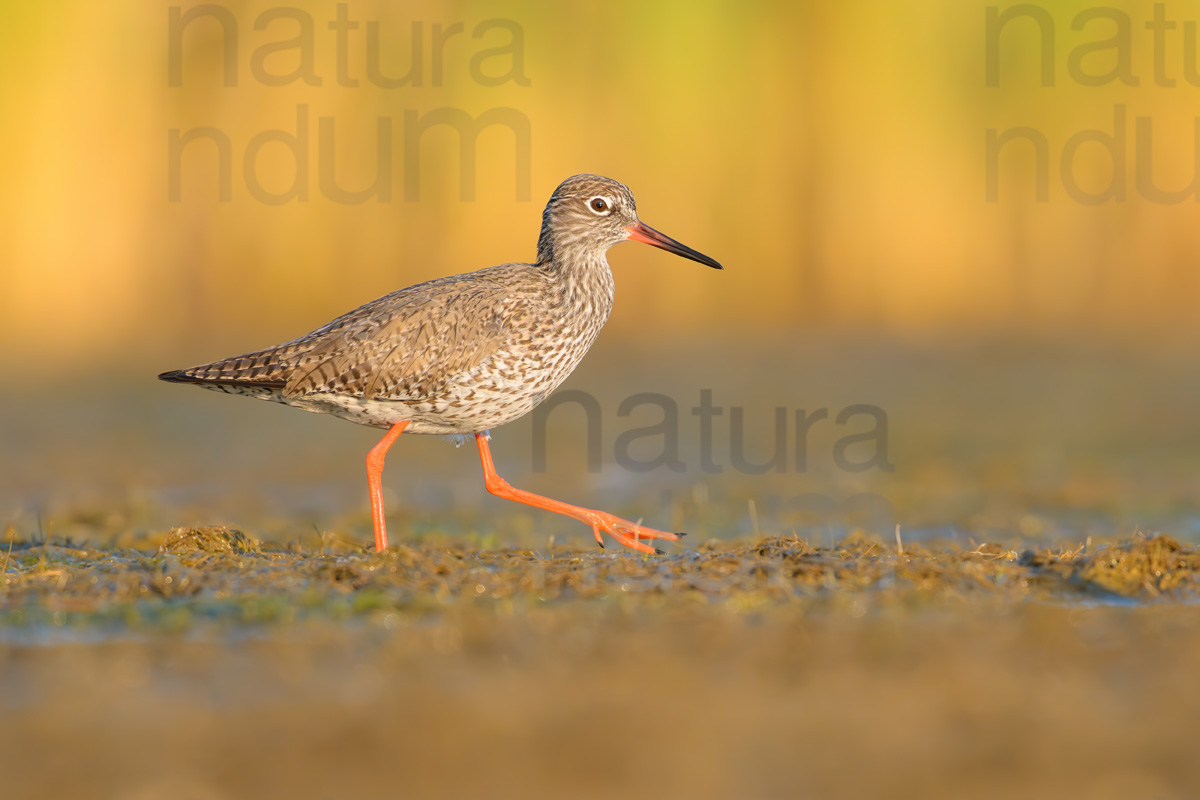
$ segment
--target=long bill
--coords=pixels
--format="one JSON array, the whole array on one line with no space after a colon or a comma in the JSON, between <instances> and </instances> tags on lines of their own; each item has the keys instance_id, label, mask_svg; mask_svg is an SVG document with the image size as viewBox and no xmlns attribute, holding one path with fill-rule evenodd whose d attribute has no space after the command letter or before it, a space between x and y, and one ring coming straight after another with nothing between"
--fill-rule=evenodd
<instances>
[{"instance_id":1,"label":"long bill","mask_svg":"<svg viewBox=\"0 0 1200 800\"><path fill-rule=\"evenodd\" d=\"M676 241L639 221L626 228L630 240L648 244L716 269L723 269L722 265L713 259Z\"/></svg>"}]
</instances>

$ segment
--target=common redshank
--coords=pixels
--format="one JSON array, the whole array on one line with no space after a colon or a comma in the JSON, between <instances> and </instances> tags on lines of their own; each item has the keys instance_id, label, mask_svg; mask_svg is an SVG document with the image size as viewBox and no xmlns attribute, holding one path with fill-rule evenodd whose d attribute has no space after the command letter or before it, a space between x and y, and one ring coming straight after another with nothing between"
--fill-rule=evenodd
<instances>
[{"instance_id":1,"label":"common redshank","mask_svg":"<svg viewBox=\"0 0 1200 800\"><path fill-rule=\"evenodd\" d=\"M307 335L274 347L157 376L162 380L255 397L388 430L366 458L376 550L388 547L380 479L387 451L401 433L475 436L488 492L588 523L602 548L602 531L637 551L662 553L641 540L677 540L682 534L654 530L604 512L571 505L514 488L497 474L491 457L488 431L525 415L545 399L579 365L611 313L615 288L605 252L624 240L643 242L719 270L721 264L640 222L631 190L616 180L583 173L569 178L557 187L544 210L535 263L504 264L461 275L440 278L392 292L343 315Z\"/></svg>"}]
</instances>

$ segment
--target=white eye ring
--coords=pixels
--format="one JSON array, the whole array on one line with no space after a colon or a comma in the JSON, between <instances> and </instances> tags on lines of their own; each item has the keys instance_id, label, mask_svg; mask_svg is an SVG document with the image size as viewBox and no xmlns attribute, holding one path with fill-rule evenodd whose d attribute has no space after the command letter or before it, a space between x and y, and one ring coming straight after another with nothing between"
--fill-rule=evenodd
<instances>
[{"instance_id":1,"label":"white eye ring","mask_svg":"<svg viewBox=\"0 0 1200 800\"><path fill-rule=\"evenodd\" d=\"M612 204L607 198L601 196L597 196L590 199L587 204L589 209L598 215L605 216L611 212Z\"/></svg>"}]
</instances>

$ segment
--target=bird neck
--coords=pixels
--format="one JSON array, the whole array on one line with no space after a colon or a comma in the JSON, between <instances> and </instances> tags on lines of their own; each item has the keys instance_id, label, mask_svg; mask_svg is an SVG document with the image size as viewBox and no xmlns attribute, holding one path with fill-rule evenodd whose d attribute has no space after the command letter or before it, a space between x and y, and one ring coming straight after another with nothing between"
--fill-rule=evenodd
<instances>
[{"instance_id":1,"label":"bird neck","mask_svg":"<svg viewBox=\"0 0 1200 800\"><path fill-rule=\"evenodd\" d=\"M536 264L540 266L549 267L553 265L555 253L554 238L553 233L549 225L544 223L538 239Z\"/></svg>"},{"instance_id":2,"label":"bird neck","mask_svg":"<svg viewBox=\"0 0 1200 800\"><path fill-rule=\"evenodd\" d=\"M611 310L614 296L614 282L604 251L596 247L570 246L557 248L546 244L544 239L539 244L538 267L546 272L556 288L557 304L566 314L580 313L597 316L601 326Z\"/></svg>"},{"instance_id":3,"label":"bird neck","mask_svg":"<svg viewBox=\"0 0 1200 800\"><path fill-rule=\"evenodd\" d=\"M583 280L598 273L605 274L611 282L611 275L606 258L607 247L600 247L592 240L580 235L572 236L544 228L539 238L536 263L540 267L568 277L573 277Z\"/></svg>"},{"instance_id":4,"label":"bird neck","mask_svg":"<svg viewBox=\"0 0 1200 800\"><path fill-rule=\"evenodd\" d=\"M604 257L609 245L599 243L594 233L584 226L557 223L547 214L544 218L537 245L537 263L542 266L554 265L559 267L601 262L606 264Z\"/></svg>"}]
</instances>

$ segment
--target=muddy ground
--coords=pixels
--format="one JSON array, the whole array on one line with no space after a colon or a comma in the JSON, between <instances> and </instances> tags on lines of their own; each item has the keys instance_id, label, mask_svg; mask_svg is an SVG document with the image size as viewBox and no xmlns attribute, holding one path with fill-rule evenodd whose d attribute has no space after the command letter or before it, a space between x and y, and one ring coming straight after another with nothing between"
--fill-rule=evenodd
<instances>
[{"instance_id":1,"label":"muddy ground","mask_svg":"<svg viewBox=\"0 0 1200 800\"><path fill-rule=\"evenodd\" d=\"M135 550L11 537L5 544L0 656L5 724L0 727L0 760L6 797L216 798L553 797L774 797L1185 798L1200 785L1194 742L1200 707L1194 668L1200 661L1200 550L1160 535L1026 550L999 543L900 543L852 534L830 548L792 537L690 543L658 558L572 547L486 550L453 542L423 541L374 555L346 537L276 546L230 528L200 528L147 536Z\"/></svg>"}]
</instances>

